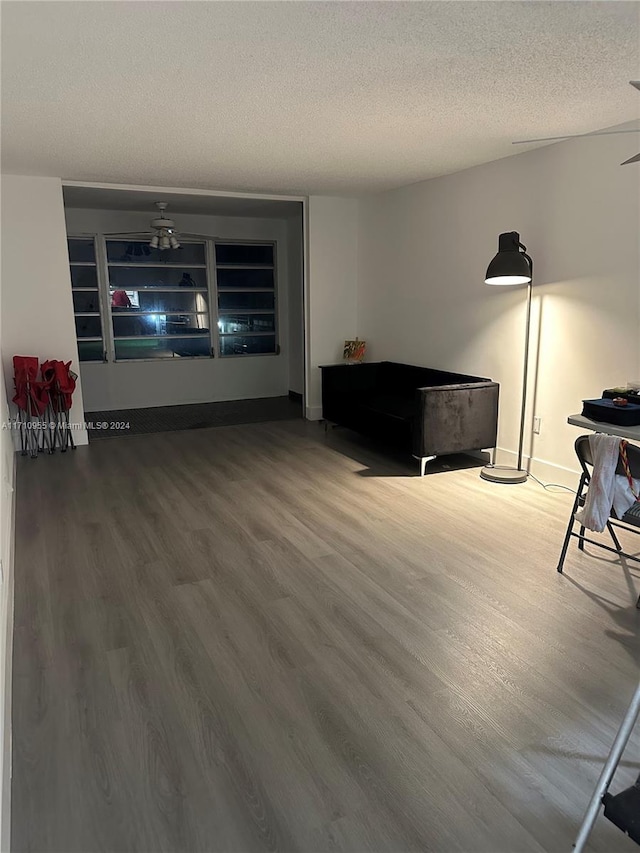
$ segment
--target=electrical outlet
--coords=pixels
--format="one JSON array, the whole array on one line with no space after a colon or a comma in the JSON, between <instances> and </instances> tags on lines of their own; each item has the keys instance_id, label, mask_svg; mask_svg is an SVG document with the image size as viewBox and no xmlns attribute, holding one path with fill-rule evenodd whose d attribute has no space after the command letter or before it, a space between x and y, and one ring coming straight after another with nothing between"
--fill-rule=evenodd
<instances>
[{"instance_id":1,"label":"electrical outlet","mask_svg":"<svg viewBox=\"0 0 640 853\"><path fill-rule=\"evenodd\" d=\"M533 433L536 434L540 434L541 428L541 417L537 416L536 415L533 419Z\"/></svg>"}]
</instances>

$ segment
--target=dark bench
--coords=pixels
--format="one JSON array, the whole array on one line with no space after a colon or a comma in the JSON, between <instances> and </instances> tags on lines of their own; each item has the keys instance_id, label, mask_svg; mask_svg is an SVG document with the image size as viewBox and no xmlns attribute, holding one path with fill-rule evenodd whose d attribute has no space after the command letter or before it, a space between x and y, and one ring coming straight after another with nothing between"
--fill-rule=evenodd
<instances>
[{"instance_id":1,"label":"dark bench","mask_svg":"<svg viewBox=\"0 0 640 853\"><path fill-rule=\"evenodd\" d=\"M467 451L490 449L496 446L499 385L489 379L386 361L375 363L329 365L322 367L322 391L323 417L328 421L381 440L399 449L409 452L420 461L420 473L424 475L427 462L439 456Z\"/></svg>"}]
</instances>

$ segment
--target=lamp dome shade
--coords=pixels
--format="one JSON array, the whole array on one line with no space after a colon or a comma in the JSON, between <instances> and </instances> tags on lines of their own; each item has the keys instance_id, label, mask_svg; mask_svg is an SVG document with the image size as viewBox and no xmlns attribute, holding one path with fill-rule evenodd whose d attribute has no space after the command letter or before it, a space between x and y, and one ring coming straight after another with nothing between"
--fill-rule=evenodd
<instances>
[{"instance_id":1,"label":"lamp dome shade","mask_svg":"<svg viewBox=\"0 0 640 853\"><path fill-rule=\"evenodd\" d=\"M532 277L531 266L527 255L520 251L521 247L518 232L507 232L499 235L499 250L488 266L484 283L492 285L514 285L530 283Z\"/></svg>"}]
</instances>

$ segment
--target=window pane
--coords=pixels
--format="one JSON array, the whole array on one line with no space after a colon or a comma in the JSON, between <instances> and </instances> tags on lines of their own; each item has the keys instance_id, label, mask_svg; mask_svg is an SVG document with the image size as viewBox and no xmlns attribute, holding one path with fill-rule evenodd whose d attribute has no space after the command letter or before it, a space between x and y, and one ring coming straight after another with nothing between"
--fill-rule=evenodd
<instances>
[{"instance_id":1,"label":"window pane","mask_svg":"<svg viewBox=\"0 0 640 853\"><path fill-rule=\"evenodd\" d=\"M198 292L131 291L111 291L111 304L113 310L137 308L144 311L189 313L196 312L208 312L208 292Z\"/></svg>"},{"instance_id":2,"label":"window pane","mask_svg":"<svg viewBox=\"0 0 640 853\"><path fill-rule=\"evenodd\" d=\"M235 264L239 265L250 264L266 264L273 265L273 245L227 244L216 244L216 260L217 264Z\"/></svg>"},{"instance_id":3,"label":"window pane","mask_svg":"<svg viewBox=\"0 0 640 853\"><path fill-rule=\"evenodd\" d=\"M114 337L161 335L208 335L208 314L167 314L163 313L145 314L138 314L134 311L123 313L114 312L113 319Z\"/></svg>"},{"instance_id":4,"label":"window pane","mask_svg":"<svg viewBox=\"0 0 640 853\"><path fill-rule=\"evenodd\" d=\"M101 327L101 322L100 317L95 317L75 316L76 334L78 338L93 337L101 337L102 332Z\"/></svg>"},{"instance_id":5,"label":"window pane","mask_svg":"<svg viewBox=\"0 0 640 853\"><path fill-rule=\"evenodd\" d=\"M100 309L99 294L97 290L96 291L78 292L73 292L73 299L74 311L77 313L100 313Z\"/></svg>"},{"instance_id":6,"label":"window pane","mask_svg":"<svg viewBox=\"0 0 640 853\"><path fill-rule=\"evenodd\" d=\"M191 269L185 270L178 268L168 268L116 267L110 266L108 271L110 285L112 289L133 290L161 287L180 287L186 290L194 288L207 288L206 269Z\"/></svg>"},{"instance_id":7,"label":"window pane","mask_svg":"<svg viewBox=\"0 0 640 853\"><path fill-rule=\"evenodd\" d=\"M263 336L225 336L220 338L221 355L226 355L255 354L274 353L276 349L276 342L275 335L267 335Z\"/></svg>"},{"instance_id":8,"label":"window pane","mask_svg":"<svg viewBox=\"0 0 640 853\"><path fill-rule=\"evenodd\" d=\"M210 357L210 340L208 335L168 339L143 338L133 341L115 340L115 352L117 360L134 359L166 358L199 356Z\"/></svg>"},{"instance_id":9,"label":"window pane","mask_svg":"<svg viewBox=\"0 0 640 853\"><path fill-rule=\"evenodd\" d=\"M266 309L273 310L275 306L275 294L272 292L258 292L254 293L248 292L222 292L218 294L219 307L220 311L229 311L253 309Z\"/></svg>"},{"instance_id":10,"label":"window pane","mask_svg":"<svg viewBox=\"0 0 640 853\"><path fill-rule=\"evenodd\" d=\"M103 351L103 341L78 341L78 347L79 359L81 362L86 361L103 361L104 356Z\"/></svg>"},{"instance_id":11,"label":"window pane","mask_svg":"<svg viewBox=\"0 0 640 853\"><path fill-rule=\"evenodd\" d=\"M163 250L150 248L148 241L107 240L107 258L109 262L133 264L205 264L205 246L201 243L192 243L182 244L180 248Z\"/></svg>"},{"instance_id":12,"label":"window pane","mask_svg":"<svg viewBox=\"0 0 640 853\"><path fill-rule=\"evenodd\" d=\"M71 266L70 268L72 285L73 288L84 288L82 287L94 288L98 288L97 279L97 272L96 267Z\"/></svg>"},{"instance_id":13,"label":"window pane","mask_svg":"<svg viewBox=\"0 0 640 853\"><path fill-rule=\"evenodd\" d=\"M249 269L245 270L235 269L217 269L217 282L219 288L233 287L242 288L274 288L274 271L271 269Z\"/></svg>"},{"instance_id":14,"label":"window pane","mask_svg":"<svg viewBox=\"0 0 640 853\"><path fill-rule=\"evenodd\" d=\"M239 332L271 332L275 331L275 314L250 314L246 315L238 314L226 314L221 316L218 322L220 333L225 334Z\"/></svg>"},{"instance_id":15,"label":"window pane","mask_svg":"<svg viewBox=\"0 0 640 853\"><path fill-rule=\"evenodd\" d=\"M93 238L70 238L68 241L68 249L70 262L95 262L95 250Z\"/></svg>"}]
</instances>

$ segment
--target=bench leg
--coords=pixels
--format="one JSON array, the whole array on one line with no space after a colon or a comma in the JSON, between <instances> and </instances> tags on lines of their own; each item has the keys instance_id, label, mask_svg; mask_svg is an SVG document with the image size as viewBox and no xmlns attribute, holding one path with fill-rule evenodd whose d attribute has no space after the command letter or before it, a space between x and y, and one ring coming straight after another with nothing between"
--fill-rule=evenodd
<instances>
[{"instance_id":1,"label":"bench leg","mask_svg":"<svg viewBox=\"0 0 640 853\"><path fill-rule=\"evenodd\" d=\"M496 448L494 447L492 448L483 448L482 447L481 452L486 452L490 454L490 463L488 463L492 466L495 465L495 454Z\"/></svg>"},{"instance_id":2,"label":"bench leg","mask_svg":"<svg viewBox=\"0 0 640 853\"><path fill-rule=\"evenodd\" d=\"M429 456L420 457L414 456L414 458L418 460L420 464L420 475L421 477L425 476L427 463L435 459L436 457L434 454Z\"/></svg>"}]
</instances>

